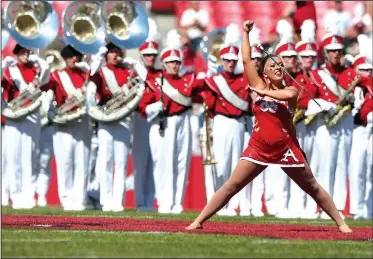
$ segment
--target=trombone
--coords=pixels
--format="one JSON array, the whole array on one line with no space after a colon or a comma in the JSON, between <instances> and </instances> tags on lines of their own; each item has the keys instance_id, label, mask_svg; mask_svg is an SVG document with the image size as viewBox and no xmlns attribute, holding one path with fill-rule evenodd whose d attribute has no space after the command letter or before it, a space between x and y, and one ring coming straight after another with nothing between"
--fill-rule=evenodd
<instances>
[{"instance_id":1,"label":"trombone","mask_svg":"<svg viewBox=\"0 0 373 259\"><path fill-rule=\"evenodd\" d=\"M211 132L210 128L211 124L211 119L209 116L208 106L204 103L203 102L203 106L204 110L203 115L205 127L205 134L206 140L204 142L203 137L204 138L203 134L200 134L200 146L202 156L203 154L203 142L207 143L205 144L206 150L206 155L204 160L202 164L205 165L212 165L217 164L217 162L213 156L212 154L211 145Z\"/></svg>"}]
</instances>

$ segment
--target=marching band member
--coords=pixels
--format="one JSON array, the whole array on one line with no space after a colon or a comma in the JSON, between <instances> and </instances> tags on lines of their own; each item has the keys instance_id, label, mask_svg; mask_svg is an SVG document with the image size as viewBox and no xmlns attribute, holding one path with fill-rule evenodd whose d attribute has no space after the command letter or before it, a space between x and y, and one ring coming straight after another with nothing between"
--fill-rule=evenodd
<instances>
[{"instance_id":1,"label":"marching band member","mask_svg":"<svg viewBox=\"0 0 373 259\"><path fill-rule=\"evenodd\" d=\"M155 194L153 171L153 161L151 154L149 140L149 135L151 123L142 117L140 113L137 110L134 114L133 125L133 141L132 154L134 173L134 181L135 203L137 210L153 210L153 206ZM139 50L142 61L146 69L146 78L143 80L151 80L160 77L161 71L160 69L155 68L156 59L159 53L159 46L160 34L156 24L153 19L148 18L149 24L149 32L147 40L140 46ZM150 87L147 83L145 87Z\"/></svg>"},{"instance_id":2,"label":"marching band member","mask_svg":"<svg viewBox=\"0 0 373 259\"><path fill-rule=\"evenodd\" d=\"M351 136L353 125L353 119L351 113L346 116L336 125L332 127L327 127L322 118L318 116L316 121L319 125L316 132L315 148L317 153L322 157L322 163L318 163L318 167L320 183L332 197L339 211L344 211L347 192L347 169L351 143ZM336 114L336 104L340 98L344 96L349 87L343 82L338 82L339 76L345 71L345 67L341 62L343 45L342 44L343 38L336 32L332 33L327 33L322 39L322 49L323 47L326 62L322 67L310 72L312 81L317 87L317 100L322 109L330 115ZM319 216L324 219L330 217L324 212ZM307 112L312 110L309 103Z\"/></svg>"},{"instance_id":3,"label":"marching band member","mask_svg":"<svg viewBox=\"0 0 373 259\"><path fill-rule=\"evenodd\" d=\"M131 123L131 117L127 116L118 120L107 122L102 121L98 123L98 158L99 163L97 164L96 171L99 177L100 193L100 201L103 211L124 211L123 205L125 200L125 181L127 173L127 166L130 149ZM106 44L107 52L105 56L106 60L106 65L101 67L89 80L94 83L100 101L100 105L103 105L113 98L116 93L123 91L127 86L127 92L130 88L127 85L129 79L136 75L130 68L123 64L123 59L124 53L121 48L112 43Z\"/></svg>"},{"instance_id":4,"label":"marching band member","mask_svg":"<svg viewBox=\"0 0 373 259\"><path fill-rule=\"evenodd\" d=\"M266 188L265 197L268 213L271 214L276 215L276 217L289 217L287 212L290 190L290 180L288 176L279 172L280 168L276 165L269 165L265 171L265 178ZM294 38L294 30L291 24L283 18L277 24L277 32L280 37L280 41L275 49L275 54L282 58L285 69L295 78L298 72L298 60L297 53L295 49ZM285 74L283 83L286 85L292 85L292 80ZM277 188L274 186L279 186L280 184L283 188ZM300 140L301 144L302 147L302 140Z\"/></svg>"},{"instance_id":5,"label":"marching band member","mask_svg":"<svg viewBox=\"0 0 373 259\"><path fill-rule=\"evenodd\" d=\"M61 51L61 55L65 62L66 67L61 70L53 72L48 85L49 89L53 90L55 97L54 103L57 109L64 105L70 106L72 102L76 101L80 107L73 105L69 113L76 111L76 119L65 124L61 123L56 123L53 138L53 143L56 161L58 188L58 193L62 207L66 210L80 211L85 209L87 194L89 159L89 153L91 137L91 129L88 116L84 114L84 109L81 108L81 104L84 99L85 84L89 75L90 68L87 63L82 61L83 54L76 50L71 45L67 45ZM50 111L49 118L55 122L55 116ZM73 116L68 114L62 116Z\"/></svg>"},{"instance_id":6,"label":"marching band member","mask_svg":"<svg viewBox=\"0 0 373 259\"><path fill-rule=\"evenodd\" d=\"M6 163L5 171L9 172L8 179L11 200L13 208L23 209L30 208L35 206L33 180L36 174L36 169L34 163L39 145L40 131L40 115L39 104L33 107L34 102L30 99L20 106L20 110L24 110L26 116L17 118L16 113L9 114L2 108L3 114L8 118L4 127L3 144L6 148L4 151L4 156ZM13 54L16 55L17 63L5 69L3 74L2 81L3 95L7 97L8 104L13 100L23 102L18 96L22 96L26 93L30 94L45 90L41 87L49 80L50 67L46 62L35 54L30 55L30 50L18 44L13 48Z\"/></svg>"},{"instance_id":7,"label":"marching band member","mask_svg":"<svg viewBox=\"0 0 373 259\"><path fill-rule=\"evenodd\" d=\"M140 103L139 107L142 114L148 121L152 121L150 132L150 145L154 166L154 180L159 213L171 213L178 214L183 211L182 203L184 196L190 161L192 140L191 131L190 120L192 101L192 96L197 94L197 91L204 86L204 81L195 79L194 74L179 75L180 66L182 61L182 55L179 45L179 36L176 31L170 31L167 36L167 47L161 51L160 57L164 67L160 78L154 78L147 81L149 85L144 95L144 101Z\"/></svg>"},{"instance_id":8,"label":"marching band member","mask_svg":"<svg viewBox=\"0 0 373 259\"><path fill-rule=\"evenodd\" d=\"M317 57L317 50L315 42L315 34L316 26L314 20L305 20L301 26L301 41L298 42L295 47L300 59L301 70L294 79L306 90L301 89L297 84L293 83L292 85L298 88L299 94L298 105L296 113L301 112L298 120L294 121L297 132L297 137L300 141L300 144L309 160L310 166L317 176L317 171L313 168L317 168L317 154L313 148L314 140L317 127L316 123L311 124L306 126L304 122L304 112L308 109L308 104L316 94L316 87L312 84L307 83L310 79L310 73ZM291 183L290 186L289 210L289 217L294 218L302 217L311 218L317 218L319 214L316 214L316 203L302 191L298 185Z\"/></svg>"},{"instance_id":9,"label":"marching band member","mask_svg":"<svg viewBox=\"0 0 373 259\"><path fill-rule=\"evenodd\" d=\"M214 156L218 162L215 166L216 170L216 175L215 190L219 189L228 179L233 166L239 159L244 147L245 115L249 110L250 104L248 86L247 82L242 73L238 74L234 73L238 60L239 47L237 46L236 37L227 30L225 37L225 41L222 45L219 52L223 65L223 72L217 74L205 79L208 89L205 95L205 102L214 115L214 121L212 130L212 134L214 142L212 147ZM250 215L250 201L248 197L249 190L247 189L237 195L226 207L219 211L219 215L233 216L237 214L235 210L239 205L243 215ZM245 202L240 203L241 195L246 195Z\"/></svg>"},{"instance_id":10,"label":"marching band member","mask_svg":"<svg viewBox=\"0 0 373 259\"><path fill-rule=\"evenodd\" d=\"M359 212L354 219L373 219L373 195L372 191L373 181L373 165L372 161L373 153L372 155L373 137L372 131L373 125L373 92L372 79L370 76L368 84L371 84L367 87L368 91L366 93L364 101L360 111L360 119L365 127L368 137L368 141L364 142L367 144L363 148L366 153L361 155L365 156L366 168L366 178L362 186L365 191L363 202L363 206L362 213Z\"/></svg>"},{"instance_id":11,"label":"marching band member","mask_svg":"<svg viewBox=\"0 0 373 259\"><path fill-rule=\"evenodd\" d=\"M360 121L360 113L365 101L370 102L368 101L372 98L369 91L371 91L370 87L366 87L359 85L355 88L354 95L355 95L354 106L352 113L356 119L354 120L355 124L355 127L352 134L352 142L349 166L350 199L350 214L356 217L354 219L359 219L364 218L364 203L365 189L367 177L370 170L366 163L367 159L367 141L372 133L366 130L366 123L362 123L367 121L365 119ZM357 55L354 60L353 65L354 72L362 77L367 79L367 81L372 80L372 63L365 55ZM363 45L360 45L361 53L363 51ZM365 48L370 46L364 46Z\"/></svg>"}]
</instances>

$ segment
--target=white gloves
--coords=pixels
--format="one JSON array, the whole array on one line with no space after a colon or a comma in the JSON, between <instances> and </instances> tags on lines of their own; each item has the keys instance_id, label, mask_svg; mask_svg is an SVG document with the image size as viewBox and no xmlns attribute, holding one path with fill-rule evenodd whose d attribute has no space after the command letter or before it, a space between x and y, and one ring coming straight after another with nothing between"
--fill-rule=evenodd
<instances>
[{"instance_id":1,"label":"white gloves","mask_svg":"<svg viewBox=\"0 0 373 259\"><path fill-rule=\"evenodd\" d=\"M136 72L139 76L142 81L145 81L147 76L147 70L143 64L136 60L130 57L126 57L123 61L123 63L133 66Z\"/></svg>"},{"instance_id":2,"label":"white gloves","mask_svg":"<svg viewBox=\"0 0 373 259\"><path fill-rule=\"evenodd\" d=\"M80 69L85 73L88 73L90 71L90 67L87 62L83 61L81 62L79 62L75 63L75 66Z\"/></svg>"},{"instance_id":3,"label":"white gloves","mask_svg":"<svg viewBox=\"0 0 373 259\"><path fill-rule=\"evenodd\" d=\"M217 72L219 65L217 63L217 58L214 56L210 54L209 53L208 60L208 68L207 77L210 77L216 74L217 74Z\"/></svg>"},{"instance_id":4,"label":"white gloves","mask_svg":"<svg viewBox=\"0 0 373 259\"><path fill-rule=\"evenodd\" d=\"M311 99L308 104L308 107L305 113L305 116L308 116L316 114L322 112L327 112L330 114L334 114L336 111L337 107L334 103L328 102L322 99L315 99ZM320 108L321 105L321 110Z\"/></svg>"},{"instance_id":5,"label":"white gloves","mask_svg":"<svg viewBox=\"0 0 373 259\"><path fill-rule=\"evenodd\" d=\"M145 111L147 116L147 121L149 122L151 121L162 111L163 107L162 102L160 101L153 103L147 106Z\"/></svg>"},{"instance_id":6,"label":"white gloves","mask_svg":"<svg viewBox=\"0 0 373 259\"><path fill-rule=\"evenodd\" d=\"M103 64L105 55L108 50L106 47L102 46L96 54L92 56L91 61L91 71L90 75L92 76L100 69Z\"/></svg>"},{"instance_id":7,"label":"white gloves","mask_svg":"<svg viewBox=\"0 0 373 259\"><path fill-rule=\"evenodd\" d=\"M50 107L51 104L53 100L54 94L52 90L48 90L44 96L41 100L41 108L40 113L41 111L41 117L46 117L48 114Z\"/></svg>"},{"instance_id":8,"label":"white gloves","mask_svg":"<svg viewBox=\"0 0 373 259\"><path fill-rule=\"evenodd\" d=\"M3 59L5 60L2 60L2 70L3 70L11 66L14 66L17 62L17 61L14 57L8 56Z\"/></svg>"}]
</instances>

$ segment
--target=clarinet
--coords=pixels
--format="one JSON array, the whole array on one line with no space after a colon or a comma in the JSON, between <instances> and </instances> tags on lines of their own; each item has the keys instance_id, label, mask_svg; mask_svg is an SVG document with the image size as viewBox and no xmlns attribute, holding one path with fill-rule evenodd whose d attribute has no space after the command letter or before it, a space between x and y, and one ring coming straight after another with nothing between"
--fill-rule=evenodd
<instances>
[{"instance_id":1,"label":"clarinet","mask_svg":"<svg viewBox=\"0 0 373 259\"><path fill-rule=\"evenodd\" d=\"M165 120L164 122L165 115L164 98L163 87L164 79L163 74L163 70L161 73L161 77L160 94L160 100L162 104L162 110L159 114L160 121L159 124L159 133L162 137L164 135L165 125Z\"/></svg>"}]
</instances>

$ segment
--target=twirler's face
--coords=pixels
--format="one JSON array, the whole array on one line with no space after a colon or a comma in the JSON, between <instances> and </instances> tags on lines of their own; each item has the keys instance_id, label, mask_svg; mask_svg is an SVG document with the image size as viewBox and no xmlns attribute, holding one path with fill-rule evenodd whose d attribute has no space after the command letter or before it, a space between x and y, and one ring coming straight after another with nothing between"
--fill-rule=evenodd
<instances>
[{"instance_id":1,"label":"twirler's face","mask_svg":"<svg viewBox=\"0 0 373 259\"><path fill-rule=\"evenodd\" d=\"M282 71L281 67L284 68L284 65L282 60L278 57L274 57L274 60L278 63L276 64L272 59L268 59L268 60L265 65L264 70L264 76L268 78L271 82L275 82L282 81L284 77L283 71Z\"/></svg>"}]
</instances>

